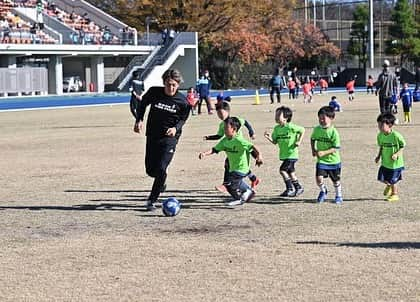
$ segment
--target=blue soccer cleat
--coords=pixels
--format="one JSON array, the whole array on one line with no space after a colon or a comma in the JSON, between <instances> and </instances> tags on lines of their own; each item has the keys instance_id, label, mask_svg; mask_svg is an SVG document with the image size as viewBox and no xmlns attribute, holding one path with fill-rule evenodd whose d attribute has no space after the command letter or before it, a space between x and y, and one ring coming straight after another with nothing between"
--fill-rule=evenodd
<instances>
[{"instance_id":1,"label":"blue soccer cleat","mask_svg":"<svg viewBox=\"0 0 420 302\"><path fill-rule=\"evenodd\" d=\"M344 201L343 200L342 196L336 196L335 198L335 202L336 204L340 204Z\"/></svg>"},{"instance_id":2,"label":"blue soccer cleat","mask_svg":"<svg viewBox=\"0 0 420 302\"><path fill-rule=\"evenodd\" d=\"M325 200L327 195L327 191L323 192L325 191L320 191L320 192L318 196L317 201L319 203L323 203Z\"/></svg>"}]
</instances>

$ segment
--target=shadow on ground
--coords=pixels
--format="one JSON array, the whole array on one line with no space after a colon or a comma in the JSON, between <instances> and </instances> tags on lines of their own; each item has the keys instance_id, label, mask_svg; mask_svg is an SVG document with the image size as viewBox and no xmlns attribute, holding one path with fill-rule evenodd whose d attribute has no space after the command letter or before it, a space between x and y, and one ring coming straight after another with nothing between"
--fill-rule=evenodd
<instances>
[{"instance_id":1,"label":"shadow on ground","mask_svg":"<svg viewBox=\"0 0 420 302\"><path fill-rule=\"evenodd\" d=\"M420 242L384 242L368 243L346 242L338 243L340 242L334 242L312 241L299 241L295 244L318 245L325 245L341 247L350 247L371 248L375 248L398 249L420 249Z\"/></svg>"}]
</instances>

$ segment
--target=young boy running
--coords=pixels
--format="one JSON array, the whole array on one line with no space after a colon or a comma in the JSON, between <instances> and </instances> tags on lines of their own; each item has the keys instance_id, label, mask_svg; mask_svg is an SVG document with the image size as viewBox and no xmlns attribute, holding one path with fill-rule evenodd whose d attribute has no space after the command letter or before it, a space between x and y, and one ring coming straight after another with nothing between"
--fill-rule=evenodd
<instances>
[{"instance_id":1,"label":"young boy running","mask_svg":"<svg viewBox=\"0 0 420 302\"><path fill-rule=\"evenodd\" d=\"M250 155L252 151L256 157L256 165L259 166L263 163L261 154L258 148L238 134L241 124L238 118L234 117L229 117L223 121L225 125L224 130L225 137L217 143L217 145L210 150L199 153L199 159L203 159L204 157L221 151L225 151L227 155L229 163L229 169L227 177L224 183L228 191L233 198L233 201L226 203L230 206L240 205L251 200L255 193L242 179L248 175L250 168Z\"/></svg>"},{"instance_id":2,"label":"young boy running","mask_svg":"<svg viewBox=\"0 0 420 302\"><path fill-rule=\"evenodd\" d=\"M402 135L398 132L392 129L396 119L392 113L387 112L379 115L377 119L378 127L380 131L377 137L377 143L379 146L379 152L375 159L376 164L381 160L381 165L378 172L378 180L386 184L384 195L388 201L394 202L399 200L397 184L402 178L402 172L404 168L403 150L406 144L406 143Z\"/></svg>"},{"instance_id":3,"label":"young boy running","mask_svg":"<svg viewBox=\"0 0 420 302\"><path fill-rule=\"evenodd\" d=\"M335 112L331 106L324 106L319 109L318 113L319 125L314 128L311 137L311 142L312 156L317 157L316 170L316 182L320 189L320 192L316 202L321 203L325 201L328 191L323 179L330 177L334 186L336 195L335 200L335 204L341 204L343 200L340 180L341 170L341 161L339 152L340 146L340 137L338 131L332 124L335 117Z\"/></svg>"},{"instance_id":4,"label":"young boy running","mask_svg":"<svg viewBox=\"0 0 420 302\"><path fill-rule=\"evenodd\" d=\"M228 102L223 101L216 104L216 109L217 115L222 122L220 122L217 134L204 136L204 140L217 140L221 139L225 135L224 132L225 125L224 121L230 116L230 106ZM251 139L255 139L255 133L252 127L249 122L239 117L237 117L240 122L241 126L245 126L248 130L249 136ZM255 176L250 170L248 176L251 182L251 188L255 190L257 186L260 182L260 179ZM226 182L229 171L229 163L228 158L225 161L225 169L224 178L223 182ZM223 192L227 191L226 187L223 184L215 187L218 191ZM242 130L238 130L238 135L243 137Z\"/></svg>"},{"instance_id":5,"label":"young boy running","mask_svg":"<svg viewBox=\"0 0 420 302\"><path fill-rule=\"evenodd\" d=\"M271 143L278 145L279 151L279 159L283 162L280 167L280 173L286 185L286 190L279 196L286 197L294 197L303 193L304 191L297 178L295 172L295 164L298 159L298 148L302 141L304 133L304 127L291 123L292 116L293 114L290 108L283 106L276 109L275 120L277 124L274 128L272 134L265 132L264 135Z\"/></svg>"}]
</instances>

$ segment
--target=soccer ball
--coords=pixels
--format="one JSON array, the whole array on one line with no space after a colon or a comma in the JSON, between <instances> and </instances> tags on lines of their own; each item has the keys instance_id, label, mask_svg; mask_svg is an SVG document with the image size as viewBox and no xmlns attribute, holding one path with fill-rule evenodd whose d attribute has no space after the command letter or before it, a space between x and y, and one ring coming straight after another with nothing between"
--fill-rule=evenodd
<instances>
[{"instance_id":1,"label":"soccer ball","mask_svg":"<svg viewBox=\"0 0 420 302\"><path fill-rule=\"evenodd\" d=\"M162 205L162 210L164 215L167 216L175 216L180 212L181 208L181 204L177 199L173 197L170 197L164 201Z\"/></svg>"}]
</instances>

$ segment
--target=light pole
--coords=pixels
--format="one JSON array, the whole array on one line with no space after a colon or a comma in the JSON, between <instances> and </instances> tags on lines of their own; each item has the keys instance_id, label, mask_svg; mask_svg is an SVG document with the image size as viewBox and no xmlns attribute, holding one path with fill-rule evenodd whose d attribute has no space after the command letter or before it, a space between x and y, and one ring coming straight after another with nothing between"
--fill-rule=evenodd
<instances>
[{"instance_id":1,"label":"light pole","mask_svg":"<svg viewBox=\"0 0 420 302\"><path fill-rule=\"evenodd\" d=\"M370 68L373 69L374 67L374 32L373 13L373 0L369 0L369 64Z\"/></svg>"},{"instance_id":2,"label":"light pole","mask_svg":"<svg viewBox=\"0 0 420 302\"><path fill-rule=\"evenodd\" d=\"M153 17L147 16L145 20L146 22L146 31L147 43L148 47L150 45L149 28L151 23L155 23L158 21Z\"/></svg>"}]
</instances>

